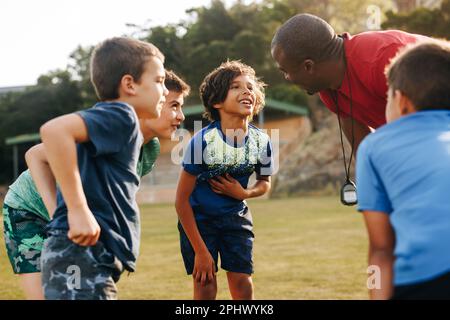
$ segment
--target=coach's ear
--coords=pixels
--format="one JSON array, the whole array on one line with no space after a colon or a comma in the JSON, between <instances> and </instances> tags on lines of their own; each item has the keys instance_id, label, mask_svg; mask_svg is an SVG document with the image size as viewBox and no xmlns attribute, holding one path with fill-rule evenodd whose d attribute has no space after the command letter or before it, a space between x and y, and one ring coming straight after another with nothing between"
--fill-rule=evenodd
<instances>
[{"instance_id":1,"label":"coach's ear","mask_svg":"<svg viewBox=\"0 0 450 320\"><path fill-rule=\"evenodd\" d=\"M408 114L415 113L417 110L414 105L411 101L404 93L399 90L396 90L394 94L395 96L395 100L398 102L397 105L399 109L401 116L404 116Z\"/></svg>"}]
</instances>

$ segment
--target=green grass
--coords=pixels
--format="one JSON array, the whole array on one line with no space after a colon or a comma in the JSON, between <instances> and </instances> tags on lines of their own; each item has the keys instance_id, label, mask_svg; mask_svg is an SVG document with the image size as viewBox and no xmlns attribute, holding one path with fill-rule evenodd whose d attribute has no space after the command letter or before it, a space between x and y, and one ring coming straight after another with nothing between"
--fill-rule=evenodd
<instances>
[{"instance_id":1,"label":"green grass","mask_svg":"<svg viewBox=\"0 0 450 320\"><path fill-rule=\"evenodd\" d=\"M367 238L362 218L355 209L342 206L337 197L310 197L302 198L250 201L249 205L253 214L255 239L254 250L255 273L254 277L255 295L256 299L364 299L368 297L366 287L366 274ZM120 299L192 299L192 280L185 273L179 248L176 214L173 205L146 205L141 207L142 217L142 240L137 272L128 275L124 273L118 284ZM0 244L0 299L20 299L24 296L18 287L18 279L13 274L5 252L4 244ZM218 272L218 299L230 299L224 270Z\"/></svg>"}]
</instances>

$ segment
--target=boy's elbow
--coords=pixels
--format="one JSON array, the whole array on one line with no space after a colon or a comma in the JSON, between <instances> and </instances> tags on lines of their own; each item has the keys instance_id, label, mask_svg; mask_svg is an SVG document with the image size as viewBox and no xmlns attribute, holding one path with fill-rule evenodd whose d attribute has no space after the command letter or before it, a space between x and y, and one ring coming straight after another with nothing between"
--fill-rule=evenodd
<instances>
[{"instance_id":1,"label":"boy's elbow","mask_svg":"<svg viewBox=\"0 0 450 320\"><path fill-rule=\"evenodd\" d=\"M265 193L269 193L271 189L271 183L269 180L266 184L266 188Z\"/></svg>"},{"instance_id":2,"label":"boy's elbow","mask_svg":"<svg viewBox=\"0 0 450 320\"><path fill-rule=\"evenodd\" d=\"M182 201L180 197L177 194L175 201L175 207L177 214L179 213L181 206Z\"/></svg>"},{"instance_id":3,"label":"boy's elbow","mask_svg":"<svg viewBox=\"0 0 450 320\"><path fill-rule=\"evenodd\" d=\"M32 159L34 159L37 155L39 145L35 145L26 151L25 156L26 163L29 164Z\"/></svg>"},{"instance_id":4,"label":"boy's elbow","mask_svg":"<svg viewBox=\"0 0 450 320\"><path fill-rule=\"evenodd\" d=\"M376 245L372 243L370 243L369 246L369 252L370 256L375 257L375 256L379 257L390 258L392 255L393 257L393 248L392 246L387 244L383 245L378 244Z\"/></svg>"},{"instance_id":5,"label":"boy's elbow","mask_svg":"<svg viewBox=\"0 0 450 320\"><path fill-rule=\"evenodd\" d=\"M50 121L49 121L40 127L40 136L42 141L44 142L50 137L54 135L55 130L55 126L54 122Z\"/></svg>"},{"instance_id":6,"label":"boy's elbow","mask_svg":"<svg viewBox=\"0 0 450 320\"><path fill-rule=\"evenodd\" d=\"M271 182L270 177L266 177L263 179L259 179L259 183L262 193L262 194L266 194L270 192L271 188Z\"/></svg>"},{"instance_id":7,"label":"boy's elbow","mask_svg":"<svg viewBox=\"0 0 450 320\"><path fill-rule=\"evenodd\" d=\"M181 197L176 197L175 202L175 207L177 212L179 212L184 205L185 204L185 200Z\"/></svg>"}]
</instances>

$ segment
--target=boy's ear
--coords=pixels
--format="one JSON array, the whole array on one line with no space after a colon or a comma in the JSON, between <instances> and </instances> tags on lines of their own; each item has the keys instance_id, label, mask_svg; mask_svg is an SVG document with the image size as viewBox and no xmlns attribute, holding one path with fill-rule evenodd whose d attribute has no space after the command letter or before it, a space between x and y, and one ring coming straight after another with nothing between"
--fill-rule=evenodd
<instances>
[{"instance_id":1,"label":"boy's ear","mask_svg":"<svg viewBox=\"0 0 450 320\"><path fill-rule=\"evenodd\" d=\"M417 111L414 105L409 98L405 95L399 90L395 90L394 94L394 98L399 109L400 114L403 116Z\"/></svg>"},{"instance_id":2,"label":"boy's ear","mask_svg":"<svg viewBox=\"0 0 450 320\"><path fill-rule=\"evenodd\" d=\"M221 109L222 108L222 104L215 104L214 103L213 108L217 109Z\"/></svg>"},{"instance_id":3,"label":"boy's ear","mask_svg":"<svg viewBox=\"0 0 450 320\"><path fill-rule=\"evenodd\" d=\"M121 91L127 95L131 95L132 96L136 94L136 89L134 80L132 76L127 74L123 76L120 83L120 91Z\"/></svg>"},{"instance_id":4,"label":"boy's ear","mask_svg":"<svg viewBox=\"0 0 450 320\"><path fill-rule=\"evenodd\" d=\"M313 60L309 59L307 59L302 63L304 64L302 64L306 72L311 73L313 70L315 65Z\"/></svg>"}]
</instances>

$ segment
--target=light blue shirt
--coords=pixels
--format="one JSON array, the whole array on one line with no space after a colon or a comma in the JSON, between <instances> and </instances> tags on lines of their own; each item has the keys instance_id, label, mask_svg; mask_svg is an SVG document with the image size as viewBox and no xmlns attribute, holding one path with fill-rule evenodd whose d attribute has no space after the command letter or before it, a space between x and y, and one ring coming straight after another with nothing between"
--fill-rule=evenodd
<instances>
[{"instance_id":1,"label":"light blue shirt","mask_svg":"<svg viewBox=\"0 0 450 320\"><path fill-rule=\"evenodd\" d=\"M380 128L364 140L358 150L356 174L358 193L358 211L370 210L386 212L389 216L390 222L394 230L396 239L395 247L394 285L407 285L430 280L450 271L450 111L431 110L418 112L401 118Z\"/></svg>"}]
</instances>

